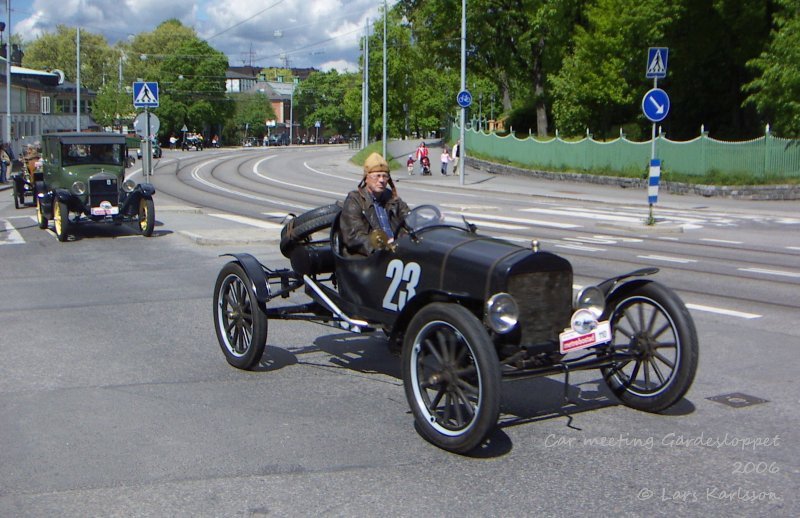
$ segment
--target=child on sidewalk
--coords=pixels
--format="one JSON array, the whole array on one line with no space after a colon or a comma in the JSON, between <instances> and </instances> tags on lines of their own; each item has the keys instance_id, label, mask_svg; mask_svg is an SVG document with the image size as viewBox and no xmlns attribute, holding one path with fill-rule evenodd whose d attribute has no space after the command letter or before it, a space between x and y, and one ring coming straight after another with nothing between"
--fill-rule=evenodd
<instances>
[{"instance_id":1,"label":"child on sidewalk","mask_svg":"<svg viewBox=\"0 0 800 518\"><path fill-rule=\"evenodd\" d=\"M408 157L407 162L407 170L409 175L413 175L414 174L413 170L415 161L412 154L411 153Z\"/></svg>"},{"instance_id":2,"label":"child on sidewalk","mask_svg":"<svg viewBox=\"0 0 800 518\"><path fill-rule=\"evenodd\" d=\"M448 164L451 160L449 152L447 146L445 145L441 154L441 174L447 176L447 170Z\"/></svg>"}]
</instances>

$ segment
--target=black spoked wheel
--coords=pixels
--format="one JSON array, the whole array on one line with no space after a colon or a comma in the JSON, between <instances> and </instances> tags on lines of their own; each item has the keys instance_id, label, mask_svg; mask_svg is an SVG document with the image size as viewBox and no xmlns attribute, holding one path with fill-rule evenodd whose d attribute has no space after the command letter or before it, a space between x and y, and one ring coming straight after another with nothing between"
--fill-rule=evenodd
<instances>
[{"instance_id":1,"label":"black spoked wheel","mask_svg":"<svg viewBox=\"0 0 800 518\"><path fill-rule=\"evenodd\" d=\"M41 229L46 229L49 223L48 218L44 215L43 208L41 204L40 199L36 196L36 215L38 227Z\"/></svg>"},{"instance_id":2,"label":"black spoked wheel","mask_svg":"<svg viewBox=\"0 0 800 518\"><path fill-rule=\"evenodd\" d=\"M67 241L68 237L69 220L68 217L68 209L67 204L57 199L53 200L54 208L54 212L53 217L55 233L59 241L63 242Z\"/></svg>"},{"instance_id":3,"label":"black spoked wheel","mask_svg":"<svg viewBox=\"0 0 800 518\"><path fill-rule=\"evenodd\" d=\"M154 211L154 203L152 198L141 198L139 202L138 216L139 228L143 236L148 237L152 236L155 222Z\"/></svg>"},{"instance_id":4,"label":"black spoked wheel","mask_svg":"<svg viewBox=\"0 0 800 518\"><path fill-rule=\"evenodd\" d=\"M500 372L497 354L486 330L477 318L465 308L456 304L434 303L423 308L412 320L406 332L403 350L403 379L406 396L421 434L432 443L441 448L458 453L466 453L480 444L496 425L499 413L500 391Z\"/></svg>"},{"instance_id":5,"label":"black spoked wheel","mask_svg":"<svg viewBox=\"0 0 800 518\"><path fill-rule=\"evenodd\" d=\"M262 357L266 342L268 325L267 316L257 302L251 280L237 262L230 262L221 269L216 281L214 293L214 323L219 344L229 364L240 369L251 369L256 366Z\"/></svg>"},{"instance_id":6,"label":"black spoked wheel","mask_svg":"<svg viewBox=\"0 0 800 518\"><path fill-rule=\"evenodd\" d=\"M644 411L657 412L670 407L682 398L691 386L698 364L699 348L696 330L692 319L684 303L673 291L658 283L648 282L614 296L610 304L610 320L613 339L609 347L614 359L614 365L603 369L604 378L609 387L625 405Z\"/></svg>"}]
</instances>

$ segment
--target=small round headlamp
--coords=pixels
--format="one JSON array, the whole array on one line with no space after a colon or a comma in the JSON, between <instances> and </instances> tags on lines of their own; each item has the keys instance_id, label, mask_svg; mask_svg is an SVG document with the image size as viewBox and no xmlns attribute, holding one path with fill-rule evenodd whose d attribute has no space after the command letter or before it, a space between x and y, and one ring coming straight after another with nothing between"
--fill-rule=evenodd
<instances>
[{"instance_id":1,"label":"small round headlamp","mask_svg":"<svg viewBox=\"0 0 800 518\"><path fill-rule=\"evenodd\" d=\"M517 325L519 318L519 309L515 300L509 293L498 293L490 297L486 304L486 321L489 327L496 332L501 334L509 332Z\"/></svg>"},{"instance_id":2,"label":"small round headlamp","mask_svg":"<svg viewBox=\"0 0 800 518\"><path fill-rule=\"evenodd\" d=\"M588 286L579 291L575 299L575 309L587 309L594 315L595 319L599 319L603 313L605 308L605 297L602 291L597 286Z\"/></svg>"},{"instance_id":3,"label":"small round headlamp","mask_svg":"<svg viewBox=\"0 0 800 518\"><path fill-rule=\"evenodd\" d=\"M128 179L123 182L122 187L124 191L129 193L134 191L132 190L134 190L136 186L136 182L132 179Z\"/></svg>"},{"instance_id":4,"label":"small round headlamp","mask_svg":"<svg viewBox=\"0 0 800 518\"><path fill-rule=\"evenodd\" d=\"M78 196L82 195L86 193L86 185L84 182L80 181L75 181L72 185L72 186L71 190L74 195L78 195Z\"/></svg>"}]
</instances>

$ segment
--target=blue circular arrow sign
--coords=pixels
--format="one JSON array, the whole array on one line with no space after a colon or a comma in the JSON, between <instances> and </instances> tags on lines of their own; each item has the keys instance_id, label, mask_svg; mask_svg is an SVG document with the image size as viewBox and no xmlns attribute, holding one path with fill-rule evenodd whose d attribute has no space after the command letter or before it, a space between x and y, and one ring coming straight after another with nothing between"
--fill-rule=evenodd
<instances>
[{"instance_id":1,"label":"blue circular arrow sign","mask_svg":"<svg viewBox=\"0 0 800 518\"><path fill-rule=\"evenodd\" d=\"M457 98L457 102L460 107L464 108L468 108L472 103L472 96L469 91L463 90L458 93Z\"/></svg>"},{"instance_id":2,"label":"blue circular arrow sign","mask_svg":"<svg viewBox=\"0 0 800 518\"><path fill-rule=\"evenodd\" d=\"M670 101L668 95L664 90L657 88L653 88L646 93L642 101L642 107L644 115L652 122L659 122L665 119L670 109Z\"/></svg>"}]
</instances>

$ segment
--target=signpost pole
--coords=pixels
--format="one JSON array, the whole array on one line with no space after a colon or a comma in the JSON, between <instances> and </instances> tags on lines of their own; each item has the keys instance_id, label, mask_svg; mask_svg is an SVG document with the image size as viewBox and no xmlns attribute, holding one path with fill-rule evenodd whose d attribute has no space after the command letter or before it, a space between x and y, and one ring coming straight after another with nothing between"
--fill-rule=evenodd
<instances>
[{"instance_id":1,"label":"signpost pole","mask_svg":"<svg viewBox=\"0 0 800 518\"><path fill-rule=\"evenodd\" d=\"M659 183L660 179L661 161L656 158L656 125L666 117L669 111L669 96L662 90L658 89L658 78L666 78L668 58L668 48L660 47L650 47L648 53L646 72L646 78L653 78L653 88L645 94L642 103L642 108L645 116L652 121L651 142L651 157L649 165L648 184L648 199L649 211L646 225L655 225L654 210L654 205L657 201Z\"/></svg>"},{"instance_id":2,"label":"signpost pole","mask_svg":"<svg viewBox=\"0 0 800 518\"><path fill-rule=\"evenodd\" d=\"M152 160L151 139L150 126L151 122L149 109L145 107L146 121L145 138L142 144L143 168L145 182L149 183L150 180Z\"/></svg>"}]
</instances>

